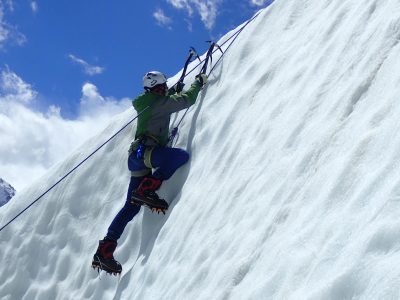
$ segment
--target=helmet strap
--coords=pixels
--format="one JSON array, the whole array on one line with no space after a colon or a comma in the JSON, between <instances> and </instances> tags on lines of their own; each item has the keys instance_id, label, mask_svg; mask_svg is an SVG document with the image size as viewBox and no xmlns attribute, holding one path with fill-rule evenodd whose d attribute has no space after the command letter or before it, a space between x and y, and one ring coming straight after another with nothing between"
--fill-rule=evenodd
<instances>
[{"instance_id":1,"label":"helmet strap","mask_svg":"<svg viewBox=\"0 0 400 300\"><path fill-rule=\"evenodd\" d=\"M166 95L168 90L168 86L164 83L165 84L161 84L154 86L155 87L149 89L149 91L155 94L164 96L165 95Z\"/></svg>"}]
</instances>

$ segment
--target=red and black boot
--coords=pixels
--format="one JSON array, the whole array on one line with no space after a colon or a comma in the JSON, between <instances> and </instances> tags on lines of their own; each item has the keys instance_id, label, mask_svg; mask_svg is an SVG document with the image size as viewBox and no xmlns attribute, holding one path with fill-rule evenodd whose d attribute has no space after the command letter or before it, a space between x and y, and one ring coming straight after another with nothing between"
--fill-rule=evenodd
<instances>
[{"instance_id":1,"label":"red and black boot","mask_svg":"<svg viewBox=\"0 0 400 300\"><path fill-rule=\"evenodd\" d=\"M160 199L155 191L159 189L161 185L162 181L158 179L151 177L144 177L139 186L132 194L131 203L138 205L147 205L150 209L159 213L161 212L165 214L165 212L168 208L168 203L164 199Z\"/></svg>"},{"instance_id":2,"label":"red and black boot","mask_svg":"<svg viewBox=\"0 0 400 300\"><path fill-rule=\"evenodd\" d=\"M120 263L114 259L113 254L117 246L117 242L113 240L105 238L105 239L99 241L99 245L97 250L93 257L92 267L99 270L103 270L110 274L117 275L122 272L122 267Z\"/></svg>"}]
</instances>

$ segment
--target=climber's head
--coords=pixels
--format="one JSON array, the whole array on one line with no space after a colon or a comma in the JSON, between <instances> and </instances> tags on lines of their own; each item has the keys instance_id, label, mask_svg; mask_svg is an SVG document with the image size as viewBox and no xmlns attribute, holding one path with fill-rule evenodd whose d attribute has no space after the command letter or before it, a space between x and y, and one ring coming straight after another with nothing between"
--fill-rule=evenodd
<instances>
[{"instance_id":1,"label":"climber's head","mask_svg":"<svg viewBox=\"0 0 400 300\"><path fill-rule=\"evenodd\" d=\"M162 95L166 95L167 91L168 91L167 80L166 76L162 73L158 71L153 71L146 73L144 77L143 78L143 85L145 90L150 91L156 94Z\"/></svg>"}]
</instances>

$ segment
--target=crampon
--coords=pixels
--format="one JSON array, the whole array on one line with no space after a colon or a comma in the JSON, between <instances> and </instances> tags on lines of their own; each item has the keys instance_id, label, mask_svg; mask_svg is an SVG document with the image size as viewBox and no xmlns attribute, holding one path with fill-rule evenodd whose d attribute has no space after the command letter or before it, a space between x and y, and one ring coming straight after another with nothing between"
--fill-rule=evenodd
<instances>
[{"instance_id":1,"label":"crampon","mask_svg":"<svg viewBox=\"0 0 400 300\"><path fill-rule=\"evenodd\" d=\"M138 196L139 195L133 195L131 199L131 203L139 206L143 205L149 208L152 212L156 212L158 214L162 213L164 216L169 206L167 202L163 199Z\"/></svg>"},{"instance_id":2,"label":"crampon","mask_svg":"<svg viewBox=\"0 0 400 300\"><path fill-rule=\"evenodd\" d=\"M122 271L122 269L121 265L117 262L115 261L111 263L113 264L106 263L102 263L99 257L94 256L92 263L92 268L100 273L100 271L105 271L107 274L116 276L120 276Z\"/></svg>"}]
</instances>

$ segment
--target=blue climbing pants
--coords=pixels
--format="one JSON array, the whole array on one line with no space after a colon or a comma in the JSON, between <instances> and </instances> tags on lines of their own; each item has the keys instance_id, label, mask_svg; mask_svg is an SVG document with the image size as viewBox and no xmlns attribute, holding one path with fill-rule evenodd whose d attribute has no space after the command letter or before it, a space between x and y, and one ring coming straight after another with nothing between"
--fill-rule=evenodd
<instances>
[{"instance_id":1,"label":"blue climbing pants","mask_svg":"<svg viewBox=\"0 0 400 300\"><path fill-rule=\"evenodd\" d=\"M189 159L189 154L184 150L177 148L155 147L151 153L150 159L152 168L146 166L143 159L138 159L136 156L136 152L131 153L128 158L128 167L132 174L129 185L125 204L115 217L108 229L107 238L110 238L114 240L118 240L122 234L126 226L140 210L140 206L135 205L130 203L131 196L134 190L138 187L145 176L152 176L161 180L167 180L174 174L177 169L186 163Z\"/></svg>"}]
</instances>

